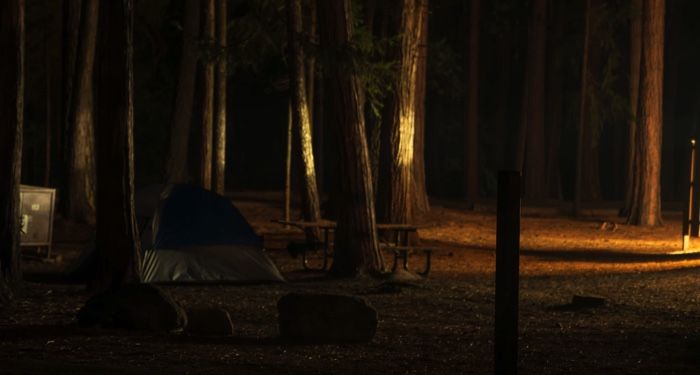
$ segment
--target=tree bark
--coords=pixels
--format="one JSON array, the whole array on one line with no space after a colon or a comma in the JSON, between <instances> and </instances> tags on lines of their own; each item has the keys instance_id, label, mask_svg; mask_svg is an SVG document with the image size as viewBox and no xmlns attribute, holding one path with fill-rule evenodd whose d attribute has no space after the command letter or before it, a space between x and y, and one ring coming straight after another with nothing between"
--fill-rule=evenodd
<instances>
[{"instance_id":1,"label":"tree bark","mask_svg":"<svg viewBox=\"0 0 700 375\"><path fill-rule=\"evenodd\" d=\"M201 115L201 134L200 161L200 175L199 182L200 186L206 189L211 189L212 185L213 138L214 104L214 63L208 59L200 59L202 76ZM203 14L201 33L201 37L207 48L213 48L215 39L215 4L214 0L206 0L202 2L203 10Z\"/></svg>"},{"instance_id":2,"label":"tree bark","mask_svg":"<svg viewBox=\"0 0 700 375\"><path fill-rule=\"evenodd\" d=\"M82 0L63 1L62 8L63 22L62 26L61 71L61 79L60 122L56 135L57 141L57 163L54 168L57 178L57 190L64 192L68 192L68 175L70 159L69 140L69 114L72 107L75 78L76 64L82 4ZM57 198L57 209L67 216L68 208L68 199L64 198L62 193Z\"/></svg>"},{"instance_id":3,"label":"tree bark","mask_svg":"<svg viewBox=\"0 0 700 375\"><path fill-rule=\"evenodd\" d=\"M222 195L225 193L226 148L227 106L227 55L226 51L227 41L227 0L216 0L216 35L220 54L216 67L216 79L215 83L216 95L216 125L214 133L214 145L215 149L214 154L214 191Z\"/></svg>"},{"instance_id":4,"label":"tree bark","mask_svg":"<svg viewBox=\"0 0 700 375\"><path fill-rule=\"evenodd\" d=\"M302 28L301 0L287 0L288 22L288 49L289 53L288 62L290 70L290 88L292 107L292 120L297 136L296 145L301 158L303 172L302 195L302 211L305 221L319 221L321 217L317 183L316 178L312 139L311 119L307 93L305 61L300 39ZM310 229L305 232L309 241L316 242L320 241L320 233L318 229Z\"/></svg>"},{"instance_id":5,"label":"tree bark","mask_svg":"<svg viewBox=\"0 0 700 375\"><path fill-rule=\"evenodd\" d=\"M115 288L127 283L140 281L141 268L139 235L135 219L134 198L134 152L133 133L134 129L133 108L133 0L101 0L100 5L99 62L97 66L96 79L98 94L96 117L98 146L98 181L97 200L98 204L96 245L101 268L101 278L96 282L99 289Z\"/></svg>"},{"instance_id":6,"label":"tree bark","mask_svg":"<svg viewBox=\"0 0 700 375\"><path fill-rule=\"evenodd\" d=\"M198 36L200 8L200 0L185 0L184 27L182 41L182 51L179 71L177 91L172 121L169 148L166 165L166 182L171 183L179 183L188 181L188 161L189 139L192 122L192 115L194 102L195 80L197 70L198 52Z\"/></svg>"},{"instance_id":7,"label":"tree bark","mask_svg":"<svg viewBox=\"0 0 700 375\"><path fill-rule=\"evenodd\" d=\"M663 115L662 111L663 99L664 35L665 0L644 0L642 16L642 38L641 69L638 114L638 128L636 134L637 159L635 172L638 176L638 183L635 187L634 200L627 220L629 224L644 226L662 226L660 194L660 183L662 128Z\"/></svg>"},{"instance_id":8,"label":"tree bark","mask_svg":"<svg viewBox=\"0 0 700 375\"><path fill-rule=\"evenodd\" d=\"M418 7L419 16L422 22L418 30L417 67L416 88L414 153L414 169L413 174L415 186L414 188L416 213L426 213L430 208L426 185L425 164L425 129L426 87L428 47L429 7L429 0L420 0Z\"/></svg>"},{"instance_id":9,"label":"tree bark","mask_svg":"<svg viewBox=\"0 0 700 375\"><path fill-rule=\"evenodd\" d=\"M340 185L340 199L338 203L337 228L335 235L335 253L331 273L336 276L353 276L369 272L381 272L385 266L378 246L371 174L360 91L359 82L355 74L336 64L329 64L327 71L329 77L325 89L332 104L333 111L329 113L328 124L332 124L338 152L339 176L344 176L344 181ZM327 0L319 2L320 21L322 44L329 50L347 47L352 35L352 20L349 0Z\"/></svg>"},{"instance_id":10,"label":"tree bark","mask_svg":"<svg viewBox=\"0 0 700 375\"><path fill-rule=\"evenodd\" d=\"M93 82L98 21L98 0L84 0L82 4L81 24L80 28L76 60L75 81L72 86L73 90L71 105L69 109L69 121L68 125L69 143L67 149L69 153L68 186L67 196L68 200L68 217L76 221L87 223L91 225L95 225L95 196L96 192L95 177L94 93Z\"/></svg>"},{"instance_id":11,"label":"tree bark","mask_svg":"<svg viewBox=\"0 0 700 375\"><path fill-rule=\"evenodd\" d=\"M581 71L581 82L579 112L579 121L577 141L577 158L575 187L574 198L574 215L580 215L583 196L584 156L585 135L587 104L588 86L589 62L589 47L590 29L591 7L591 0L586 0L585 21L585 25Z\"/></svg>"},{"instance_id":12,"label":"tree bark","mask_svg":"<svg viewBox=\"0 0 700 375\"><path fill-rule=\"evenodd\" d=\"M24 113L25 67L25 0L5 0L0 3L0 44L4 52L0 55L0 88L0 118L2 122L0 126L0 224L0 273L0 283L10 286L22 280L20 264L20 190Z\"/></svg>"},{"instance_id":13,"label":"tree bark","mask_svg":"<svg viewBox=\"0 0 700 375\"><path fill-rule=\"evenodd\" d=\"M467 91L465 138L465 185L467 206L472 210L478 198L479 192L479 164L478 160L479 152L479 133L478 129L479 115L478 111L479 107L479 56L480 0L471 0L470 5L468 43L469 56L468 61L468 78L467 82L468 86Z\"/></svg>"},{"instance_id":14,"label":"tree bark","mask_svg":"<svg viewBox=\"0 0 700 375\"><path fill-rule=\"evenodd\" d=\"M632 12L630 20L629 41L629 59L630 63L629 72L629 110L627 156L626 186L625 191L625 202L623 207L620 212L620 216L629 216L634 201L635 183L634 167L637 153L636 146L636 133L638 126L638 113L640 76L642 41L642 14L643 0L630 0Z\"/></svg>"},{"instance_id":15,"label":"tree bark","mask_svg":"<svg viewBox=\"0 0 700 375\"><path fill-rule=\"evenodd\" d=\"M546 163L544 142L545 138L544 125L545 102L544 104L546 57L546 0L533 0L529 31L526 82L528 103L525 114L526 118L524 176L524 186L525 194L528 198L541 199L547 198Z\"/></svg>"},{"instance_id":16,"label":"tree bark","mask_svg":"<svg viewBox=\"0 0 700 375\"><path fill-rule=\"evenodd\" d=\"M418 72L418 50L420 31L423 24L416 0L401 0L396 12L400 17L398 32L400 36L400 48L398 52L399 71L395 91L391 93L386 113L389 115L382 117L380 170L379 187L379 217L381 221L392 223L412 223L414 219L415 199L413 170L414 166L414 151L416 91L416 84Z\"/></svg>"},{"instance_id":17,"label":"tree bark","mask_svg":"<svg viewBox=\"0 0 700 375\"><path fill-rule=\"evenodd\" d=\"M563 79L564 75L563 62L564 57L562 52L552 47L548 52L548 60L549 72L547 80L547 90L546 95L548 108L547 113L548 136L547 155L547 166L548 196L555 199L562 199L562 192L560 167L561 131L563 119L565 93ZM550 35L551 45L563 45L564 37L566 22L565 14L566 5L556 0L550 0L551 16L553 20L552 31Z\"/></svg>"},{"instance_id":18,"label":"tree bark","mask_svg":"<svg viewBox=\"0 0 700 375\"><path fill-rule=\"evenodd\" d=\"M285 221L291 221L291 192L292 170L292 160L293 144L292 140L293 136L292 103L291 104L291 97L288 102L286 138L285 172L284 201L284 217Z\"/></svg>"}]
</instances>

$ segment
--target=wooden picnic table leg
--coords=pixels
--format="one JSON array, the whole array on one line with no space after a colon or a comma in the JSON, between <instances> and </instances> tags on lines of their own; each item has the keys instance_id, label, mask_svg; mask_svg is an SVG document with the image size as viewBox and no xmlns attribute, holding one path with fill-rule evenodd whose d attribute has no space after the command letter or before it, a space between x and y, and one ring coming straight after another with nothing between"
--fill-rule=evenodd
<instances>
[{"instance_id":1,"label":"wooden picnic table leg","mask_svg":"<svg viewBox=\"0 0 700 375\"><path fill-rule=\"evenodd\" d=\"M328 263L328 259L330 251L329 246L330 246L329 239L329 231L330 229L326 227L327 228L323 228L324 235L323 250L323 264L322 268L324 271L327 269Z\"/></svg>"},{"instance_id":2,"label":"wooden picnic table leg","mask_svg":"<svg viewBox=\"0 0 700 375\"><path fill-rule=\"evenodd\" d=\"M420 276L427 277L430 271L431 267L431 259L432 251L430 250L425 250L424 252L426 256L426 258L425 269L421 272L418 273Z\"/></svg>"}]
</instances>

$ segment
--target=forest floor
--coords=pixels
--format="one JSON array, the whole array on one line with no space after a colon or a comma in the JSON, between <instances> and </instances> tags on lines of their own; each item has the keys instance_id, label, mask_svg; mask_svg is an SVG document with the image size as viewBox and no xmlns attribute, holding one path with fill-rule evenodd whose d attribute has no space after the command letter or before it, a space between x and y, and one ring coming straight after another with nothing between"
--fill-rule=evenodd
<instances>
[{"instance_id":1,"label":"forest floor","mask_svg":"<svg viewBox=\"0 0 700 375\"><path fill-rule=\"evenodd\" d=\"M493 373L493 344L495 215L488 212L468 212L445 202L420 219L420 236L425 245L435 247L431 276L414 287L382 289L380 280L333 280L300 271L301 264L282 249L290 238L300 238L301 234L270 222L281 217L279 194L236 194L235 203L265 240L271 256L291 282L284 284L248 285L164 286L184 306L219 306L231 312L236 334L231 337L199 337L182 334L157 334L77 327L74 315L89 296L84 286L62 282L60 272L77 257L85 236L66 234L71 226L57 222L55 252L64 258L61 263L23 262L26 283L11 306L0 313L0 373L209 373L262 374L316 373L353 374L438 374ZM526 374L609 374L700 373L700 254L670 254L681 248L679 213L665 215L665 227L652 229L627 226L611 212L579 219L533 211L523 217L521 251L519 370ZM276 302L282 295L294 291L323 292L357 295L367 299L378 311L380 321L376 336L370 343L338 345L294 345L278 340ZM595 295L607 299L607 305L595 308L579 308L570 304L573 295Z\"/></svg>"}]
</instances>

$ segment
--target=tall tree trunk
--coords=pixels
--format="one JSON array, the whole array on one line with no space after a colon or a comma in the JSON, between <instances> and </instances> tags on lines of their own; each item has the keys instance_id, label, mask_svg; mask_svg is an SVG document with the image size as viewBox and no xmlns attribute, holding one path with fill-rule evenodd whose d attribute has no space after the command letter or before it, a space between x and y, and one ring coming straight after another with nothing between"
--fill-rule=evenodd
<instances>
[{"instance_id":1,"label":"tall tree trunk","mask_svg":"<svg viewBox=\"0 0 700 375\"><path fill-rule=\"evenodd\" d=\"M67 199L68 197L68 217L74 220L95 225L95 196L96 192L95 177L94 93L93 84L93 74L95 62L95 48L97 36L98 18L98 2L86 0L83 4L76 62L75 79L71 104L69 111L69 162Z\"/></svg>"},{"instance_id":2,"label":"tall tree trunk","mask_svg":"<svg viewBox=\"0 0 700 375\"><path fill-rule=\"evenodd\" d=\"M188 161L189 139L192 122L192 115L194 102L195 80L197 70L198 50L198 36L200 12L200 0L185 0L184 27L182 38L182 51L180 63L177 90L172 120L169 148L166 165L166 181L170 183L184 182L188 180Z\"/></svg>"},{"instance_id":3,"label":"tall tree trunk","mask_svg":"<svg viewBox=\"0 0 700 375\"><path fill-rule=\"evenodd\" d=\"M331 273L337 276L351 276L367 272L381 272L385 266L378 246L374 205L374 198L362 105L358 77L337 64L330 64L327 68L329 78L325 89L332 104L328 124L332 124L336 138L338 154L339 176L344 176L344 181L340 185L341 198L338 203L337 228L335 235L335 253ZM319 2L322 44L328 49L346 48L352 36L352 20L349 0L326 0Z\"/></svg>"},{"instance_id":4,"label":"tall tree trunk","mask_svg":"<svg viewBox=\"0 0 700 375\"><path fill-rule=\"evenodd\" d=\"M227 41L227 0L216 0L216 30L218 46L222 54L217 62L215 87L216 89L216 125L214 133L214 184L213 182L214 191L222 195L225 193L226 140L227 112L227 55L226 51Z\"/></svg>"},{"instance_id":5,"label":"tall tree trunk","mask_svg":"<svg viewBox=\"0 0 700 375\"><path fill-rule=\"evenodd\" d=\"M309 120L313 134L313 130L315 109L316 61L314 54L305 56L306 64L306 75L305 77L307 100L309 110ZM317 0L309 0L309 24L307 30L309 41L309 43L318 43L317 22L318 15L317 14Z\"/></svg>"},{"instance_id":6,"label":"tall tree trunk","mask_svg":"<svg viewBox=\"0 0 700 375\"><path fill-rule=\"evenodd\" d=\"M6 284L11 286L22 279L20 264L20 191L24 112L25 42L25 0L5 0L0 3L0 44L4 52L0 55L0 115L0 171L0 270L0 284Z\"/></svg>"},{"instance_id":7,"label":"tall tree trunk","mask_svg":"<svg viewBox=\"0 0 700 375\"><path fill-rule=\"evenodd\" d=\"M528 104L526 110L526 120L524 174L524 188L527 198L541 199L547 197L546 165L544 141L545 140L544 121L545 105L544 101L546 60L546 0L533 0L529 31L526 81Z\"/></svg>"},{"instance_id":8,"label":"tall tree trunk","mask_svg":"<svg viewBox=\"0 0 700 375\"><path fill-rule=\"evenodd\" d=\"M57 187L59 191L68 192L68 174L70 161L69 138L70 123L69 116L72 107L75 79L76 64L81 18L82 0L73 1L63 1L62 8L63 15L61 59L62 63L61 76L62 76L60 114L60 125L57 132L57 153L59 162L56 166L58 181ZM67 217L69 200L64 198L62 193L58 195L57 200L58 209Z\"/></svg>"},{"instance_id":9,"label":"tall tree trunk","mask_svg":"<svg viewBox=\"0 0 700 375\"><path fill-rule=\"evenodd\" d=\"M134 129L133 106L133 0L101 0L100 4L99 63L97 67L96 81L99 94L96 109L98 153L97 232L96 245L101 267L101 277L97 285L99 289L114 288L127 283L140 281L141 268L139 235L135 219L134 196L134 152L133 133Z\"/></svg>"},{"instance_id":10,"label":"tall tree trunk","mask_svg":"<svg viewBox=\"0 0 700 375\"><path fill-rule=\"evenodd\" d=\"M291 190L292 172L293 132L292 107L291 97L288 102L287 121L286 144L285 167L284 205L284 217L285 221L291 221Z\"/></svg>"},{"instance_id":11,"label":"tall tree trunk","mask_svg":"<svg viewBox=\"0 0 700 375\"><path fill-rule=\"evenodd\" d=\"M50 186L51 182L51 171L53 134L55 112L54 111L54 100L53 95L54 79L51 64L51 39L47 32L43 36L45 45L44 46L45 60L44 68L46 73L45 84L46 115L45 118L45 139L44 158L45 160L44 167L43 186Z\"/></svg>"},{"instance_id":12,"label":"tall tree trunk","mask_svg":"<svg viewBox=\"0 0 700 375\"><path fill-rule=\"evenodd\" d=\"M211 189L212 185L213 138L214 104L214 63L206 59L201 59L200 63L202 75L201 114L201 136L200 159L200 171L199 185L206 189ZM215 4L214 0L206 0L202 2L203 10L202 14L201 37L208 49L214 47L215 35Z\"/></svg>"},{"instance_id":13,"label":"tall tree trunk","mask_svg":"<svg viewBox=\"0 0 700 375\"><path fill-rule=\"evenodd\" d=\"M581 67L581 81L579 111L579 121L577 141L577 158L575 187L574 198L574 215L580 215L582 207L582 203L584 192L584 163L587 130L586 132L588 107L587 101L588 97L589 56L591 27L590 24L592 8L591 7L591 0L586 0L585 21L585 25L582 60Z\"/></svg>"},{"instance_id":14,"label":"tall tree trunk","mask_svg":"<svg viewBox=\"0 0 700 375\"><path fill-rule=\"evenodd\" d=\"M465 177L466 199L469 208L473 208L478 198L479 192L479 164L478 160L479 134L478 130L479 115L478 111L479 105L479 40L480 18L480 0L470 0L470 7L469 22L468 45L469 54L468 63L468 78L467 82L468 86L467 92L465 137Z\"/></svg>"},{"instance_id":15,"label":"tall tree trunk","mask_svg":"<svg viewBox=\"0 0 700 375\"><path fill-rule=\"evenodd\" d=\"M635 172L638 176L638 183L635 187L637 191L627 221L631 224L645 226L658 226L662 224L661 214L660 187L661 154L663 113L662 108L664 52L664 36L665 0L644 0L642 16L642 44L640 85L638 115L638 128L636 134L637 159Z\"/></svg>"},{"instance_id":16,"label":"tall tree trunk","mask_svg":"<svg viewBox=\"0 0 700 375\"><path fill-rule=\"evenodd\" d=\"M626 176L625 199L624 207L620 210L620 216L629 216L633 205L635 188L635 180L634 167L637 153L636 140L636 134L638 126L638 113L640 77L642 42L642 16L643 0L630 0L630 5L632 12L630 16L629 45L629 59L630 63L629 74L629 104L630 108L629 113L630 118L628 122L627 166Z\"/></svg>"},{"instance_id":17,"label":"tall tree trunk","mask_svg":"<svg viewBox=\"0 0 700 375\"><path fill-rule=\"evenodd\" d=\"M557 199L562 199L562 194L560 163L561 130L563 121L564 103L564 88L563 79L564 73L562 52L552 47L548 52L548 71L546 96L547 100L547 123L548 127L547 166L548 196ZM550 0L551 16L553 20L552 31L550 35L551 46L562 45L564 41L565 25L565 4L555 0Z\"/></svg>"},{"instance_id":18,"label":"tall tree trunk","mask_svg":"<svg viewBox=\"0 0 700 375\"><path fill-rule=\"evenodd\" d=\"M429 0L420 0L418 7L419 16L422 23L418 30L417 69L416 88L414 153L414 169L413 174L415 186L414 188L415 196L416 213L425 213L430 209L426 185L425 164L425 130L426 86L428 47L429 7Z\"/></svg>"},{"instance_id":19,"label":"tall tree trunk","mask_svg":"<svg viewBox=\"0 0 700 375\"><path fill-rule=\"evenodd\" d=\"M304 64L304 55L300 41L302 25L301 0L287 0L288 22L288 49L289 53L288 62L290 70L290 89L292 105L292 118L297 138L296 145L301 158L303 172L302 201L302 211L305 221L319 221L321 218L312 141L312 132L306 82L306 68ZM320 240L320 232L316 229L308 229L306 238L311 241L316 242Z\"/></svg>"},{"instance_id":20,"label":"tall tree trunk","mask_svg":"<svg viewBox=\"0 0 700 375\"><path fill-rule=\"evenodd\" d=\"M513 39L512 32L505 32L500 37L497 57L501 68L495 82L498 103L493 122L497 139L502 140L496 143L492 151L494 156L496 171L508 168L510 162L505 156L515 154L511 149L506 152L506 148L509 143L509 121L513 117L508 115L512 112L511 99L511 90L513 71ZM520 170L522 166L522 162L516 169L514 170Z\"/></svg>"},{"instance_id":21,"label":"tall tree trunk","mask_svg":"<svg viewBox=\"0 0 700 375\"><path fill-rule=\"evenodd\" d=\"M384 222L397 223L412 223L414 218L415 203L413 169L414 165L415 108L416 102L416 85L418 70L418 49L420 30L423 24L416 0L401 0L396 13L400 18L398 31L400 35L399 64L399 71L395 90L390 96L386 113L389 115L382 118L380 171L379 188L379 219Z\"/></svg>"}]
</instances>

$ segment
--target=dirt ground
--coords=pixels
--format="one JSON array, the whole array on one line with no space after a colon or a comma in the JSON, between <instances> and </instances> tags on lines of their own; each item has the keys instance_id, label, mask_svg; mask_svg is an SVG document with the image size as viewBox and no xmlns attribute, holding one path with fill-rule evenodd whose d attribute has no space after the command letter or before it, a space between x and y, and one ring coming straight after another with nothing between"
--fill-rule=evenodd
<instances>
[{"instance_id":1,"label":"dirt ground","mask_svg":"<svg viewBox=\"0 0 700 375\"><path fill-rule=\"evenodd\" d=\"M77 257L85 236L65 235L70 227L58 222L55 251L64 258L61 263L24 262L26 285L18 294L14 306L0 312L0 373L213 373L258 374L325 373L344 374L446 374L493 373L493 344L495 215L488 212L467 212L443 202L419 220L422 243L435 248L432 272L427 279L412 286L381 288L381 280L330 280L317 273L302 272L300 262L282 249L288 240L301 237L301 233L270 222L281 217L279 194L236 194L235 203L265 239L270 255L291 282L284 284L248 285L165 286L166 290L185 306L219 306L230 311L237 333L231 337L199 337L182 334L156 334L77 327L74 314L89 296L83 285L65 283L59 275ZM654 229L625 226L611 212L576 220L533 211L522 219L521 252L519 370L525 374L700 374L700 254L670 254L681 247L679 214L665 214L665 227ZM378 310L380 321L377 335L370 343L346 345L294 345L278 340L276 302L280 296L293 291L341 293L364 297ZM573 295L603 296L608 303L603 307L581 308L569 305Z\"/></svg>"}]
</instances>

